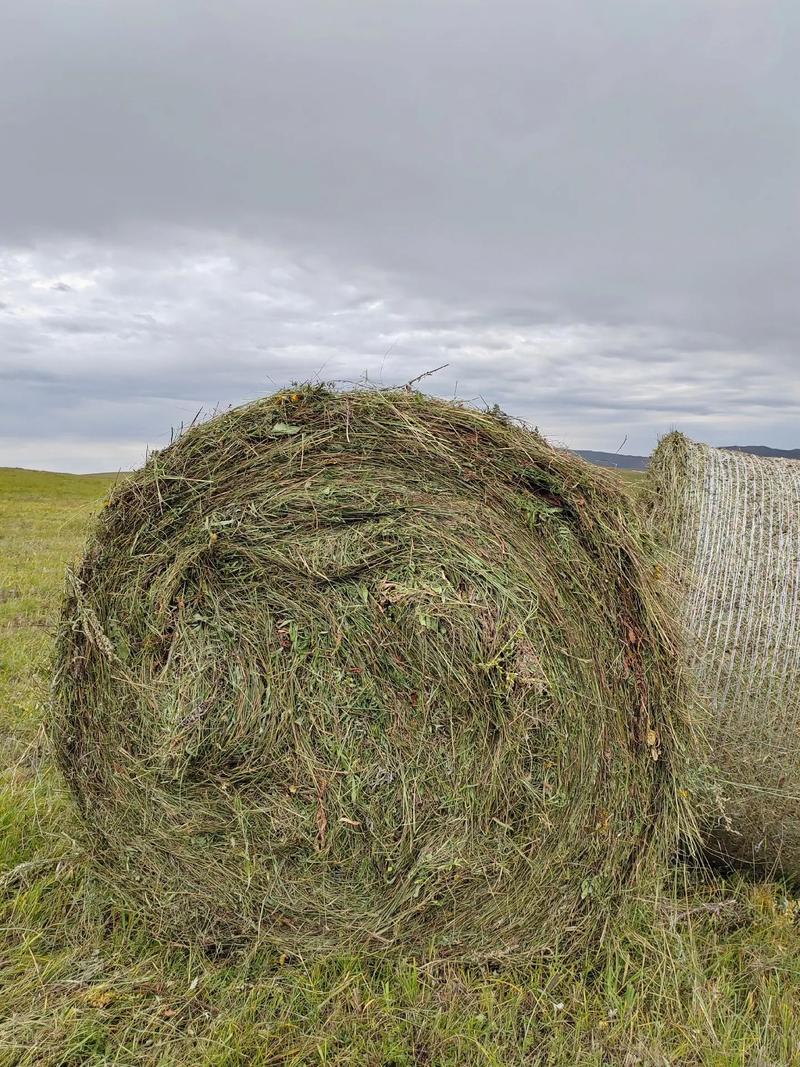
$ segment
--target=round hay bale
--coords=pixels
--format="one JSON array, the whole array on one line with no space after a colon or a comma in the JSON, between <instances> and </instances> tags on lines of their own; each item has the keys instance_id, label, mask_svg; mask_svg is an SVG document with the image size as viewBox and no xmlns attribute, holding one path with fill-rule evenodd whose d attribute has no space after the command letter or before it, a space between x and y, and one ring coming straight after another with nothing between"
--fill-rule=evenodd
<instances>
[{"instance_id":1,"label":"round hay bale","mask_svg":"<svg viewBox=\"0 0 800 1067\"><path fill-rule=\"evenodd\" d=\"M650 464L655 519L673 552L684 594L681 618L685 658L709 715L708 736L722 811L707 829L710 845L729 859L800 876L800 463L791 460L769 459L695 443L675 432L662 440Z\"/></svg>"},{"instance_id":2,"label":"round hay bale","mask_svg":"<svg viewBox=\"0 0 800 1067\"><path fill-rule=\"evenodd\" d=\"M234 410L189 430L117 488L101 516L66 600L58 645L52 730L57 758L78 803L94 861L122 896L165 938L212 947L259 943L299 955L355 948L432 952L468 959L531 956L587 940L659 871L690 820L679 783L688 735L674 647L654 590L656 577L618 481L502 418L403 391L336 393L304 387Z\"/></svg>"}]
</instances>

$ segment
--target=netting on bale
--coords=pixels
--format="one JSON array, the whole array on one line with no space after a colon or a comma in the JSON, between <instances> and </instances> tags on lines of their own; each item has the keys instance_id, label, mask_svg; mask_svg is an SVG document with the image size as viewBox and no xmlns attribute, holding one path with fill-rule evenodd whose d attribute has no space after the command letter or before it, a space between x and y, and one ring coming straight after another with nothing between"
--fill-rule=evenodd
<instances>
[{"instance_id":1,"label":"netting on bale","mask_svg":"<svg viewBox=\"0 0 800 1067\"><path fill-rule=\"evenodd\" d=\"M731 859L800 876L800 463L791 460L769 459L695 443L675 432L662 440L650 464L656 519L673 550L684 591L682 617L684 655L710 716L708 732L723 812L709 828L710 843Z\"/></svg>"},{"instance_id":2,"label":"netting on bale","mask_svg":"<svg viewBox=\"0 0 800 1067\"><path fill-rule=\"evenodd\" d=\"M77 801L94 866L161 937L210 948L258 944L301 956L351 949L433 952L463 959L522 958L585 943L660 873L691 819L681 782L690 738L674 641L657 596L657 573L616 479L498 417L402 390L340 393L305 387L235 409L189 430L118 487L103 511L66 599L58 644L52 727L56 756Z\"/></svg>"}]
</instances>

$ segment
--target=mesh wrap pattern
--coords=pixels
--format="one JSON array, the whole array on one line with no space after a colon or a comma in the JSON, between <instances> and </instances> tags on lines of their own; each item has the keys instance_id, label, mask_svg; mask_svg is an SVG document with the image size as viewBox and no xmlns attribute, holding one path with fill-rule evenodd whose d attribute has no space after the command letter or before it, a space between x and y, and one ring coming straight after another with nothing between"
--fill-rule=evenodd
<instances>
[{"instance_id":1,"label":"mesh wrap pattern","mask_svg":"<svg viewBox=\"0 0 800 1067\"><path fill-rule=\"evenodd\" d=\"M687 663L710 712L709 738L726 816L712 831L713 842L731 859L800 874L800 536L800 463L792 460L769 459L694 443L675 433L662 442L651 463L659 509L667 516L684 590L683 622Z\"/></svg>"}]
</instances>

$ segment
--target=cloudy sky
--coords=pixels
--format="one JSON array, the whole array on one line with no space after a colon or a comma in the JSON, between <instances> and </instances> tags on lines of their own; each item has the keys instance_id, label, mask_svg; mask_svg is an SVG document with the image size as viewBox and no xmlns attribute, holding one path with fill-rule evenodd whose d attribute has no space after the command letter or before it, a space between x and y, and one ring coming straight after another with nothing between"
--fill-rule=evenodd
<instances>
[{"instance_id":1,"label":"cloudy sky","mask_svg":"<svg viewBox=\"0 0 800 1067\"><path fill-rule=\"evenodd\" d=\"M0 38L0 463L75 471L129 467L200 410L237 403L304 378L401 384L427 369L449 364L427 382L429 391L502 407L572 446L645 453L673 426L713 442L800 447L800 9L795 0L137 0L9 0Z\"/></svg>"}]
</instances>

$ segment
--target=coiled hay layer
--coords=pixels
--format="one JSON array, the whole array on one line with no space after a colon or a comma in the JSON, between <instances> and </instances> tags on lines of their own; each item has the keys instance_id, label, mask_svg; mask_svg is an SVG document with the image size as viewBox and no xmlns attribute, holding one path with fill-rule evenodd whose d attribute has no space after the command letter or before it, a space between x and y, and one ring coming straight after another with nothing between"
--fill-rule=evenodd
<instances>
[{"instance_id":1,"label":"coiled hay layer","mask_svg":"<svg viewBox=\"0 0 800 1067\"><path fill-rule=\"evenodd\" d=\"M710 716L709 739L724 814L709 829L710 843L731 859L800 876L800 462L768 459L694 443L676 432L663 439L650 467L656 517L674 551L684 590L683 620L685 655Z\"/></svg>"},{"instance_id":2,"label":"coiled hay layer","mask_svg":"<svg viewBox=\"0 0 800 1067\"><path fill-rule=\"evenodd\" d=\"M616 480L505 420L405 391L336 393L308 387L236 409L191 429L117 489L102 515L67 599L58 648L53 733L58 760L75 794L98 867L160 934L182 942L213 946L263 943L293 954L392 946L474 959L529 956L587 939L661 868L686 820L678 781L686 732L671 638L654 600L653 573Z\"/></svg>"}]
</instances>

